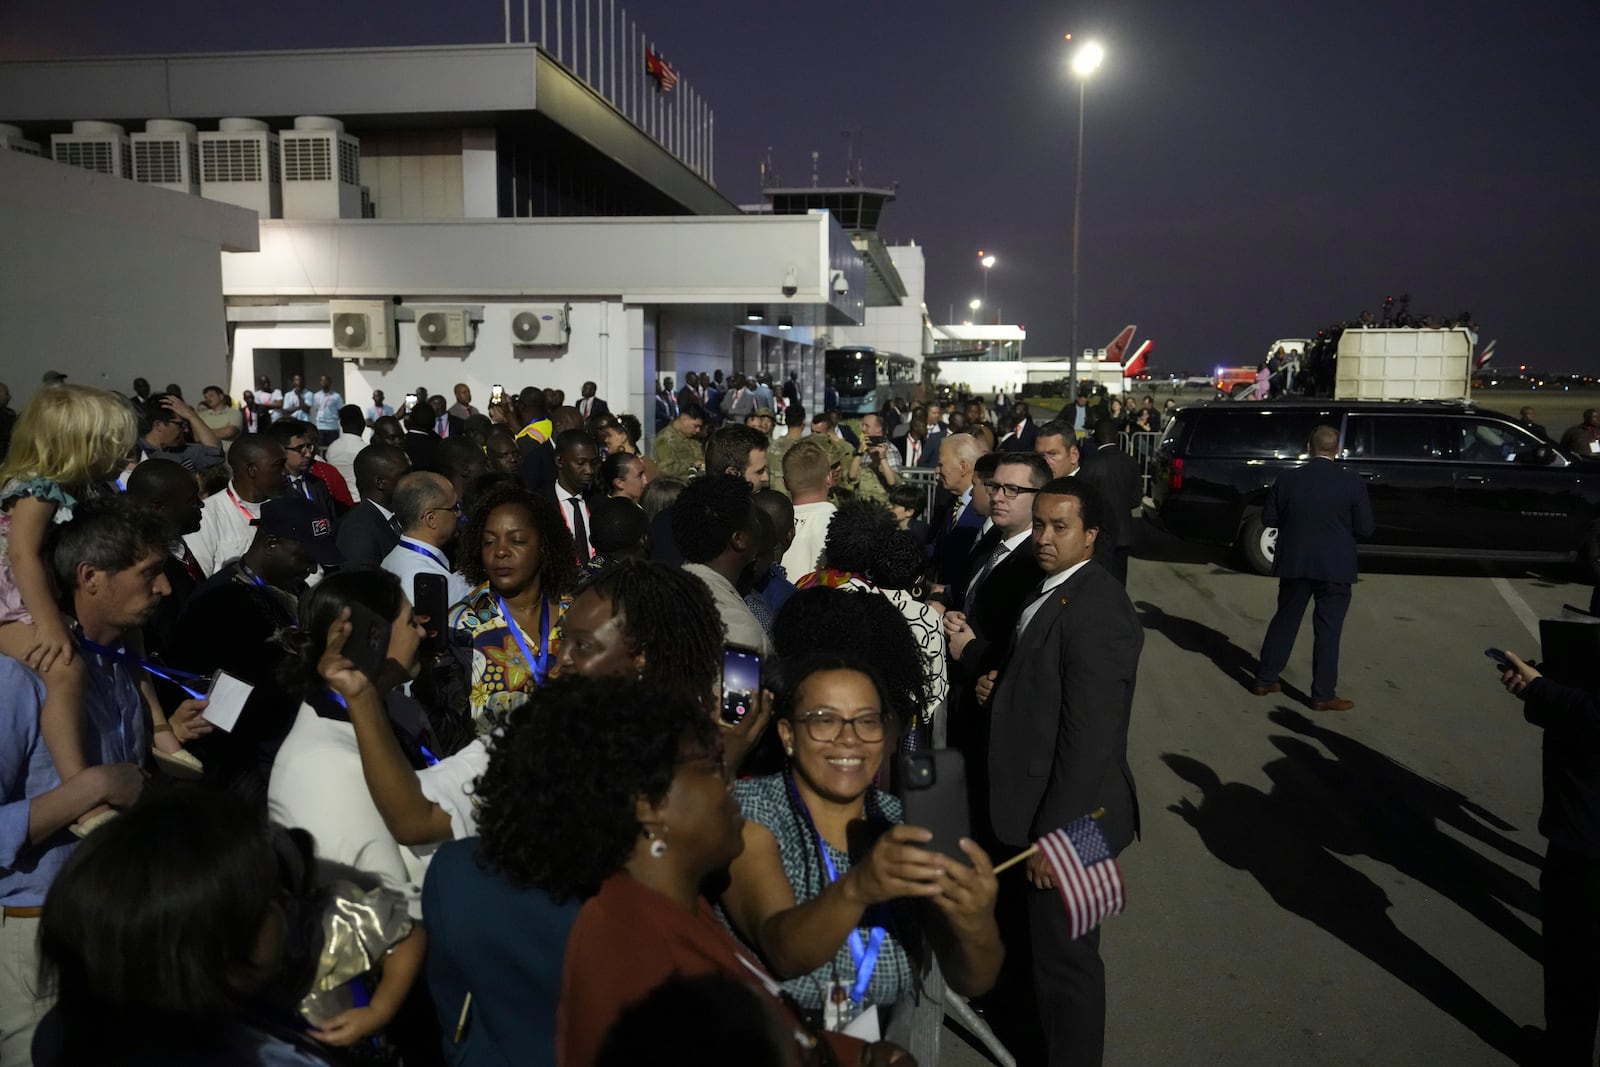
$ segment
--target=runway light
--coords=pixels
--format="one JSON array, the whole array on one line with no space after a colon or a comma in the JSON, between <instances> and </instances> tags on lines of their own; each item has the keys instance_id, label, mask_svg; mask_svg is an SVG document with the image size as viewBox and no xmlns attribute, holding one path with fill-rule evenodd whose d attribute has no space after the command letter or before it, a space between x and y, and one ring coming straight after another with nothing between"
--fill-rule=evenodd
<instances>
[{"instance_id":1,"label":"runway light","mask_svg":"<svg viewBox=\"0 0 1600 1067\"><path fill-rule=\"evenodd\" d=\"M1084 44L1074 55L1072 61L1072 68L1075 74L1081 77L1086 77L1094 72L1103 62L1105 55L1105 50L1097 43L1091 41Z\"/></svg>"}]
</instances>

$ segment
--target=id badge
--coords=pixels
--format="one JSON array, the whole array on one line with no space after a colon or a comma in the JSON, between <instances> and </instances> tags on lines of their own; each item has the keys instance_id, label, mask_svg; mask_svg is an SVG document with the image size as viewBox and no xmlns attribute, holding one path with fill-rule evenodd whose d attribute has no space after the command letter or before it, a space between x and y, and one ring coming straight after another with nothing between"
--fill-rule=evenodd
<instances>
[{"instance_id":1,"label":"id badge","mask_svg":"<svg viewBox=\"0 0 1600 1067\"><path fill-rule=\"evenodd\" d=\"M849 1016L849 990L841 983L833 982L826 987L823 1003L823 1021L824 1029L829 1032L838 1032L843 1029Z\"/></svg>"}]
</instances>

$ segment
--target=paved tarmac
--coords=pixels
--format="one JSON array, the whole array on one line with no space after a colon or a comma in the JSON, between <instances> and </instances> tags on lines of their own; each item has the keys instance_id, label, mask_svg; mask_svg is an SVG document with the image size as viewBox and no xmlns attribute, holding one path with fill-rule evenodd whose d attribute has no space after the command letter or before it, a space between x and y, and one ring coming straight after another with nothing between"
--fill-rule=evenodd
<instances>
[{"instance_id":1,"label":"paved tarmac","mask_svg":"<svg viewBox=\"0 0 1600 1067\"><path fill-rule=\"evenodd\" d=\"M1247 691L1262 635L1275 605L1276 582L1238 570L1227 551L1185 545L1148 530L1131 568L1129 589L1147 628L1129 749L1143 816L1143 838L1122 856L1130 904L1103 931L1109 990L1108 1065L1513 1063L1528 1028L1542 1027L1538 929L1540 731L1526 723L1481 650L1492 645L1536 656L1536 618L1558 614L1564 601L1586 607L1591 590L1561 574L1450 564L1364 562L1344 632L1339 692L1357 703L1350 713L1315 713L1302 703L1310 678L1311 627L1309 611L1278 697L1256 698ZM954 1041L942 1063L964 1067L988 1062Z\"/></svg>"}]
</instances>

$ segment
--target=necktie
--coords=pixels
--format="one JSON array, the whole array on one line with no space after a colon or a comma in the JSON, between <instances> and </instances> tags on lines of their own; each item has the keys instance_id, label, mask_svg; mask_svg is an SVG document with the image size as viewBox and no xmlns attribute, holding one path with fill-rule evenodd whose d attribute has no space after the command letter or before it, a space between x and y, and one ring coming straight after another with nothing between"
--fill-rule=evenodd
<instances>
[{"instance_id":1,"label":"necktie","mask_svg":"<svg viewBox=\"0 0 1600 1067\"><path fill-rule=\"evenodd\" d=\"M958 498L953 505L948 527L953 530L957 526L962 509L962 501Z\"/></svg>"},{"instance_id":2,"label":"necktie","mask_svg":"<svg viewBox=\"0 0 1600 1067\"><path fill-rule=\"evenodd\" d=\"M397 515L391 515L388 520L389 526L397 536L403 533L403 527Z\"/></svg>"},{"instance_id":3,"label":"necktie","mask_svg":"<svg viewBox=\"0 0 1600 1067\"><path fill-rule=\"evenodd\" d=\"M204 582L206 576L184 542L178 541L178 558L186 573L197 583Z\"/></svg>"},{"instance_id":4,"label":"necktie","mask_svg":"<svg viewBox=\"0 0 1600 1067\"><path fill-rule=\"evenodd\" d=\"M449 433L448 420L448 416L441 416L436 423L436 432L441 439L448 438Z\"/></svg>"},{"instance_id":5,"label":"necktie","mask_svg":"<svg viewBox=\"0 0 1600 1067\"><path fill-rule=\"evenodd\" d=\"M1004 559L1010 551L1003 540L995 548L979 572L971 581L968 586L963 599L963 610L968 613L972 611L977 593L981 585Z\"/></svg>"},{"instance_id":6,"label":"necktie","mask_svg":"<svg viewBox=\"0 0 1600 1067\"><path fill-rule=\"evenodd\" d=\"M586 563L592 558L592 552L589 543L583 511L581 498L575 495L569 498L569 502L572 509L572 529L576 546L578 563Z\"/></svg>"}]
</instances>

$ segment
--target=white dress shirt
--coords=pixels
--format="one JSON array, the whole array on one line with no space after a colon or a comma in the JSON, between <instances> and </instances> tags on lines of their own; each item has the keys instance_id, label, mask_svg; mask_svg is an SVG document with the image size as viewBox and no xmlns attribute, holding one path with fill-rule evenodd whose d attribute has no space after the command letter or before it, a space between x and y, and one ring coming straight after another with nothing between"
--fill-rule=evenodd
<instances>
[{"instance_id":1,"label":"white dress shirt","mask_svg":"<svg viewBox=\"0 0 1600 1067\"><path fill-rule=\"evenodd\" d=\"M981 584L1011 553L1031 537L1032 531L1030 527L999 542L985 562L973 576L967 586L963 599L963 609L969 613L972 609L976 595Z\"/></svg>"},{"instance_id":2,"label":"white dress shirt","mask_svg":"<svg viewBox=\"0 0 1600 1067\"><path fill-rule=\"evenodd\" d=\"M230 485L222 492L206 498L203 503L200 530L182 536L200 567L208 577L239 557L249 548L254 539L256 529L251 523L260 516L261 503L241 500Z\"/></svg>"},{"instance_id":3,"label":"white dress shirt","mask_svg":"<svg viewBox=\"0 0 1600 1067\"><path fill-rule=\"evenodd\" d=\"M359 503L360 497L354 470L355 457L365 448L367 443L362 436L342 432L326 449L326 461L337 470L345 480L350 490L353 502Z\"/></svg>"},{"instance_id":4,"label":"white dress shirt","mask_svg":"<svg viewBox=\"0 0 1600 1067\"><path fill-rule=\"evenodd\" d=\"M1024 609L1019 619L1015 632L1016 638L1020 638L1049 596L1052 591L1066 582L1072 576L1090 561L1084 560L1056 574L1048 576L1044 581L1039 592Z\"/></svg>"},{"instance_id":5,"label":"white dress shirt","mask_svg":"<svg viewBox=\"0 0 1600 1067\"><path fill-rule=\"evenodd\" d=\"M453 839L459 840L477 835L477 810L471 789L488 767L489 753L485 739L477 738L455 753L442 759L436 764L416 771L421 791L426 798L440 807L450 818Z\"/></svg>"},{"instance_id":6,"label":"white dress shirt","mask_svg":"<svg viewBox=\"0 0 1600 1067\"><path fill-rule=\"evenodd\" d=\"M581 495L571 493L557 482L555 488L559 509L570 531L576 536L576 529L574 521L574 513L581 508L589 551L588 555L591 559L594 553L592 541L593 537L593 527L589 509L586 502Z\"/></svg>"},{"instance_id":7,"label":"white dress shirt","mask_svg":"<svg viewBox=\"0 0 1600 1067\"><path fill-rule=\"evenodd\" d=\"M441 575L447 579L448 606L458 603L471 592L471 586L463 576L449 569L446 558L441 550L419 540L402 535L399 542L382 561L381 567L397 576L408 599L414 600L414 576L420 573Z\"/></svg>"}]
</instances>

